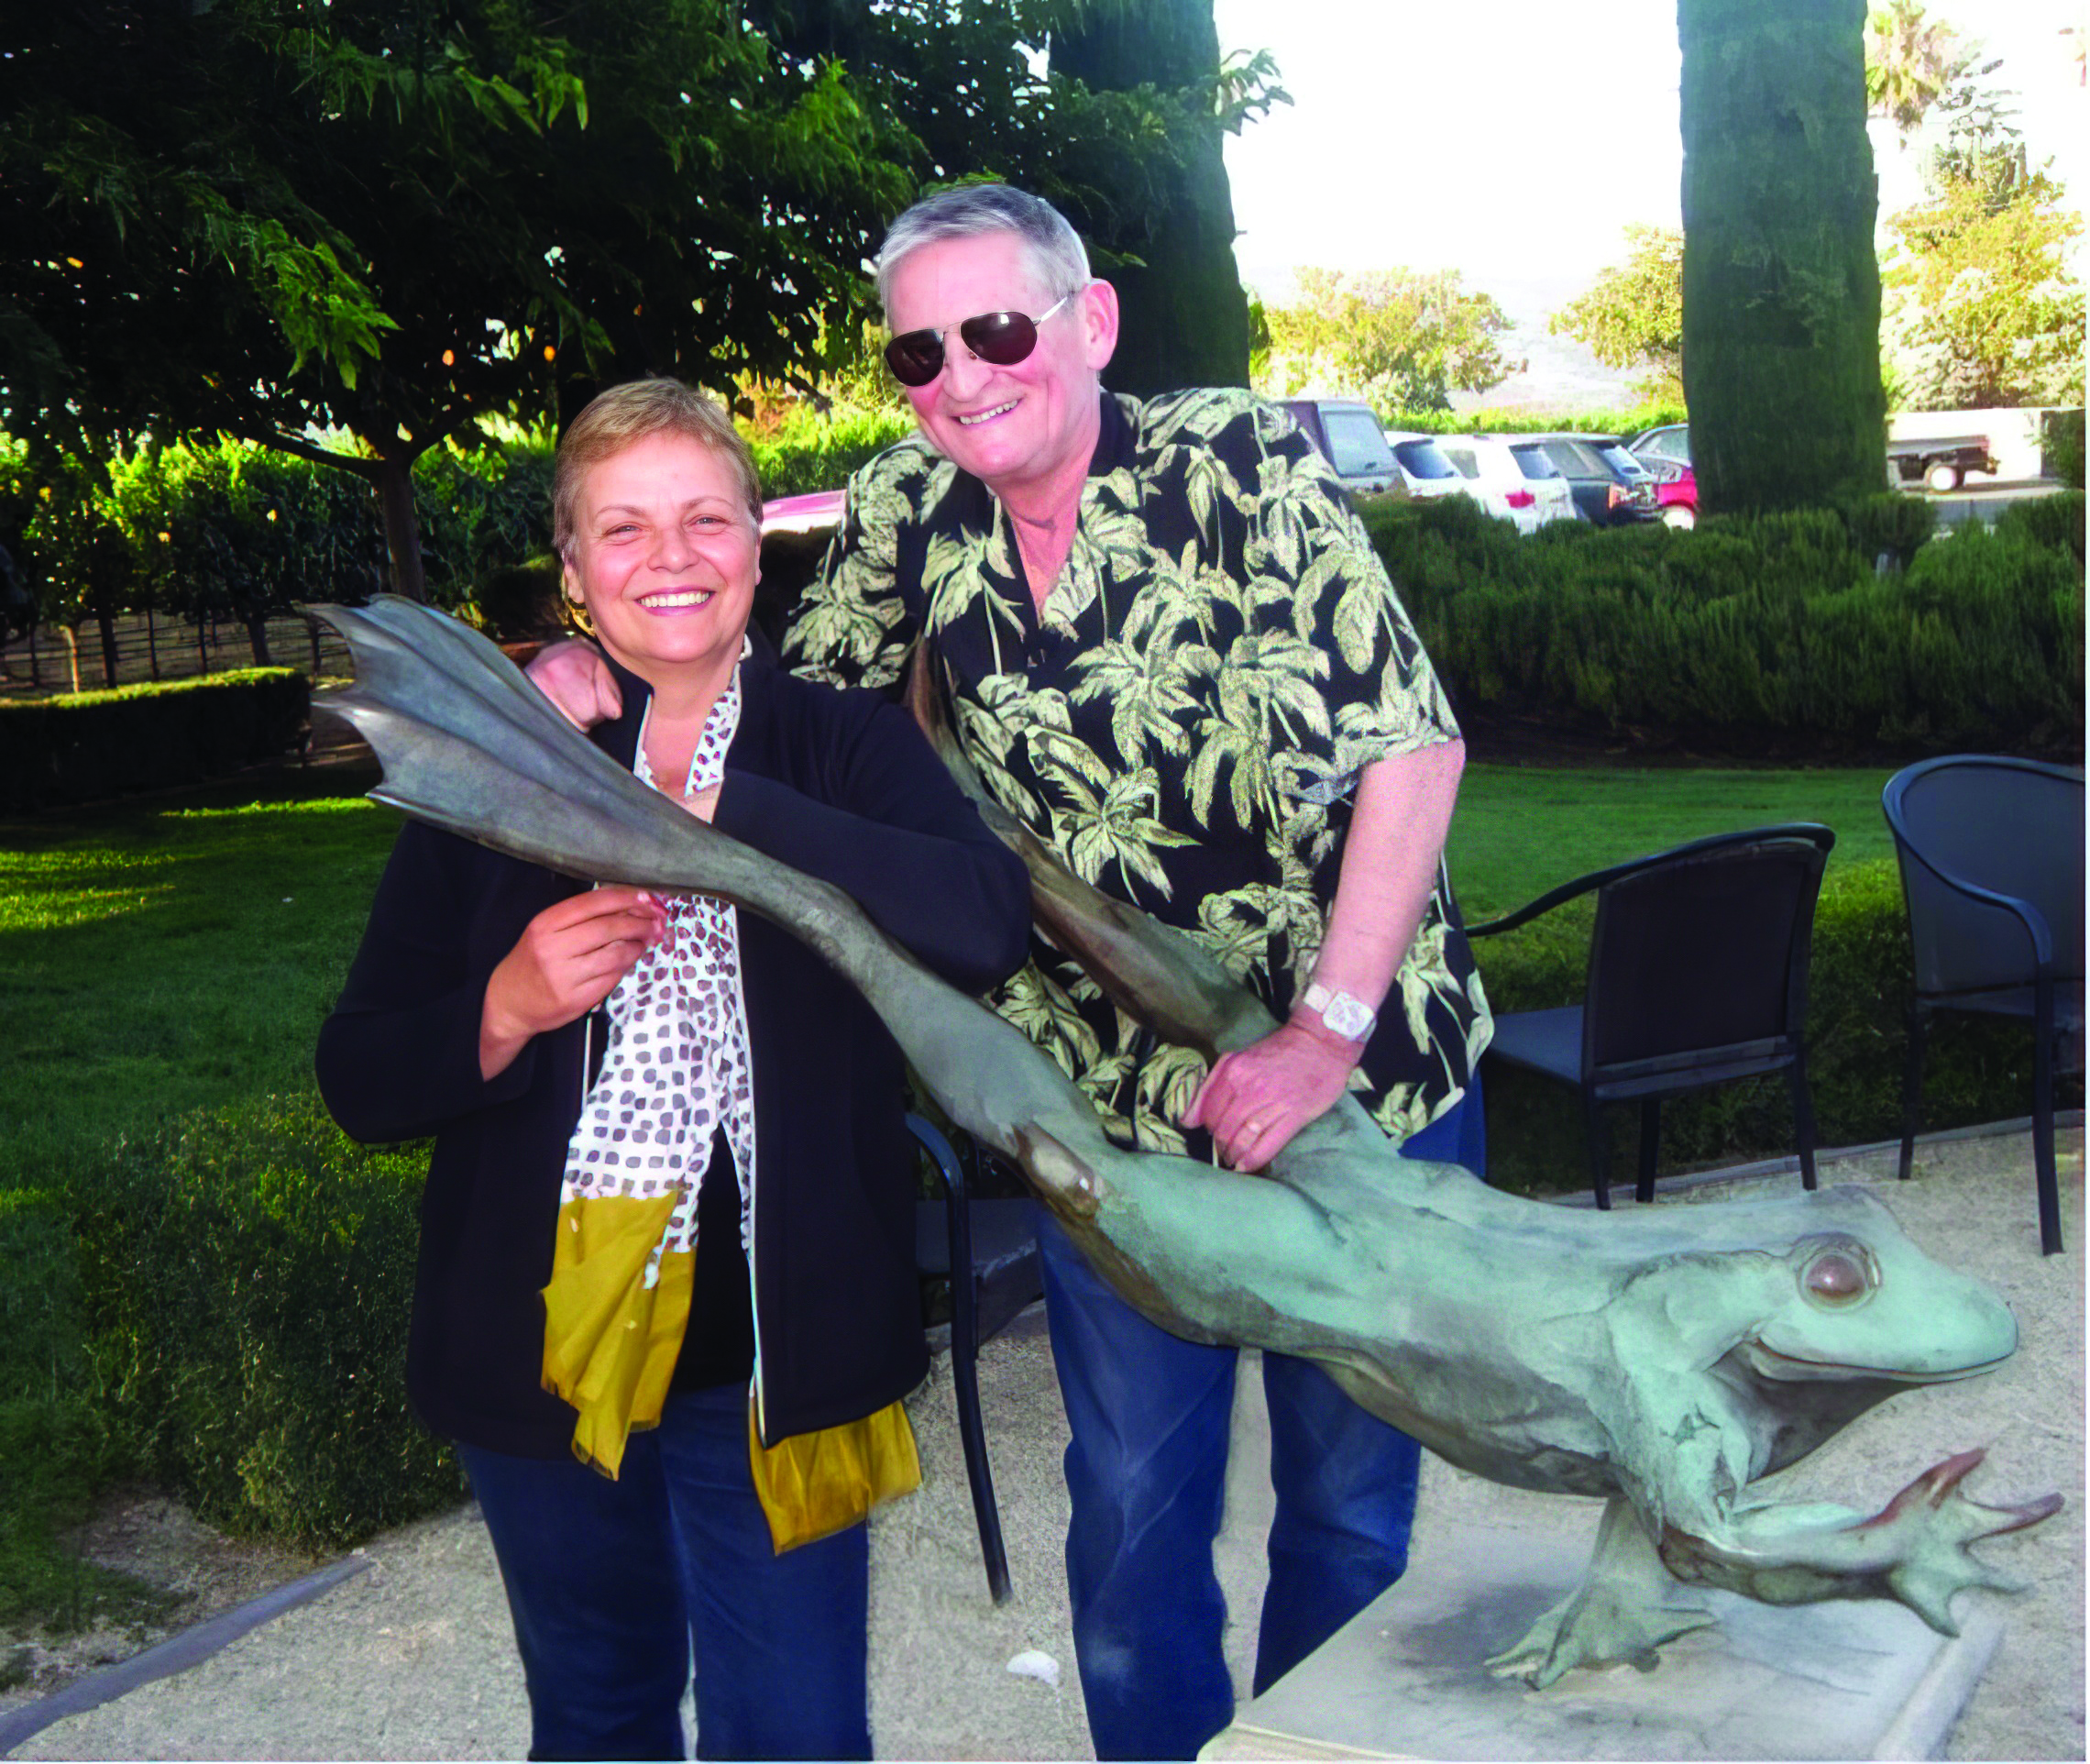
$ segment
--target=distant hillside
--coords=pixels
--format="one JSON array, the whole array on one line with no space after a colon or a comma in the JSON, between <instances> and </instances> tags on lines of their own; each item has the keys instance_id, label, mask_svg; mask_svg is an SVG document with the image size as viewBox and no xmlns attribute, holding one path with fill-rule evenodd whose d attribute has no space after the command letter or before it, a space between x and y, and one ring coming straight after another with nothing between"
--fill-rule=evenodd
<instances>
[{"instance_id":1,"label":"distant hillside","mask_svg":"<svg viewBox=\"0 0 2090 1764\"><path fill-rule=\"evenodd\" d=\"M1544 275L1510 281L1470 279L1469 285L1494 297L1511 319L1513 329L1501 339L1506 358L1525 363L1524 369L1478 394L1454 393L1453 408L1555 411L1564 413L1629 407L1639 400L1632 376L1605 367L1585 347L1569 337L1551 336L1546 327L1549 315L1582 292L1588 279ZM1292 269L1243 264L1242 280L1268 303L1278 304L1297 296Z\"/></svg>"}]
</instances>

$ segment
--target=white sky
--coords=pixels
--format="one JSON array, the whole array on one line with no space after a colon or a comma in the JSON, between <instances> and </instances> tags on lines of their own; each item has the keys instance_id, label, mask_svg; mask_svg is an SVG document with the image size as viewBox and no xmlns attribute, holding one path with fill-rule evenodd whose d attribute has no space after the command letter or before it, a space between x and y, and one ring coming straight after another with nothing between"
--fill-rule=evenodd
<instances>
[{"instance_id":1,"label":"white sky","mask_svg":"<svg viewBox=\"0 0 2090 1764\"><path fill-rule=\"evenodd\" d=\"M1250 284L1281 297L1286 272L1296 267L1457 269L1515 313L1560 303L1622 254L1622 227L1634 221L1678 225L1681 152L1677 116L1679 55L1672 0L1215 0L1221 50L1270 48L1293 100L1226 143L1242 274ZM1929 12L2006 59L1993 83L2019 93L2019 124L2034 163L2048 157L2078 204L2090 191L2090 110L2062 30L2085 17L2085 0L1931 0ZM1918 198L1913 162L1876 128L1884 213Z\"/></svg>"}]
</instances>

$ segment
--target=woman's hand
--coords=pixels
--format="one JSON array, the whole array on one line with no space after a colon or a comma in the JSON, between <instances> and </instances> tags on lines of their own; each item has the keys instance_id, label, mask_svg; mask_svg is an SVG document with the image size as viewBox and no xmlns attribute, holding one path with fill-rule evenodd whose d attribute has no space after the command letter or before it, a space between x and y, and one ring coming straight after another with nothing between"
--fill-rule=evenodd
<instances>
[{"instance_id":1,"label":"woman's hand","mask_svg":"<svg viewBox=\"0 0 2090 1764\"><path fill-rule=\"evenodd\" d=\"M482 1079L490 1079L507 1067L534 1036L572 1022L600 1004L637 961L666 934L666 914L661 902L648 892L632 887L608 886L558 902L536 915L490 978L482 1009L478 1053Z\"/></svg>"},{"instance_id":2,"label":"woman's hand","mask_svg":"<svg viewBox=\"0 0 2090 1764\"><path fill-rule=\"evenodd\" d=\"M529 664L525 671L527 677L571 722L584 731L622 712L622 696L614 677L596 645L576 638L547 645Z\"/></svg>"}]
</instances>

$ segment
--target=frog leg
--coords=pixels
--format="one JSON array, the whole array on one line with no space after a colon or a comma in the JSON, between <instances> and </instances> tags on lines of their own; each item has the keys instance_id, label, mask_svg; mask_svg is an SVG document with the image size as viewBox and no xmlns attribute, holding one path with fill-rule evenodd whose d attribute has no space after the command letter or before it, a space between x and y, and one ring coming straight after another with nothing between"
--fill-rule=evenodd
<instances>
[{"instance_id":1,"label":"frog leg","mask_svg":"<svg viewBox=\"0 0 2090 1764\"><path fill-rule=\"evenodd\" d=\"M1489 1670L1498 1677L1521 1676L1534 1689L1544 1689L1570 1669L1630 1663L1643 1670L1654 1670L1661 1644L1717 1621L1695 1596L1680 1588L1665 1566L1631 1501L1615 1495L1605 1505L1593 1558L1579 1586L1539 1617L1514 1645L1486 1660Z\"/></svg>"},{"instance_id":2,"label":"frog leg","mask_svg":"<svg viewBox=\"0 0 2090 1764\"><path fill-rule=\"evenodd\" d=\"M1716 1525L1754 1474L1751 1431L1721 1385L1678 1362L1666 1336L1634 1331L1632 1318L1613 1318L1614 1329L1630 1333L1617 1358L1624 1375L1590 1392L1590 1411L1608 1440L1618 1492L1606 1506L1592 1561L1581 1585L1537 1620L1523 1638L1487 1663L1497 1676L1520 1676L1541 1689L1575 1666L1627 1663L1651 1670L1664 1642L1715 1621L1700 1600L1683 1589L1657 1551L1656 1544L1677 1522Z\"/></svg>"},{"instance_id":3,"label":"frog leg","mask_svg":"<svg viewBox=\"0 0 2090 1764\"><path fill-rule=\"evenodd\" d=\"M1973 1543L2039 1524L2060 1509L2062 1498L2052 1494L2020 1505L1989 1506L1961 1494L1960 1485L1986 1454L1974 1450L1953 1456L1918 1476L1872 1517L1833 1505L1758 1505L1733 1509L1708 1524L1692 1524L1685 1515L1671 1515L1657 1541L1661 1560L1680 1580L1731 1590L1768 1604L1786 1604L1841 1598L1887 1598L1906 1604L1941 1635L1958 1635L1950 1609L1953 1595L1972 1586L2014 1592L2018 1586L1972 1553Z\"/></svg>"}]
</instances>

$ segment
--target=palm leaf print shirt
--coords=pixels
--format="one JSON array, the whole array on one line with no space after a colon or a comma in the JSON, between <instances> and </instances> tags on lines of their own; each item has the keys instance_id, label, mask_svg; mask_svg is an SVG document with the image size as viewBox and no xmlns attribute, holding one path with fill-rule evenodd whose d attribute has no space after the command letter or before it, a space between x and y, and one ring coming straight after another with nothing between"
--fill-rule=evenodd
<instances>
[{"instance_id":1,"label":"palm leaf print shirt","mask_svg":"<svg viewBox=\"0 0 2090 1764\"><path fill-rule=\"evenodd\" d=\"M1457 738L1457 722L1391 582L1339 485L1288 414L1247 392L1221 388L1141 401L1107 394L1070 557L1038 613L1006 513L985 486L913 437L868 463L850 480L843 527L786 634L786 652L798 671L840 685L888 686L901 678L913 645L927 636L949 686L957 729L990 790L1085 879L1199 939L1282 1018L1310 978L1335 892L1358 774L1377 758ZM1032 962L995 998L996 1008L1059 1059L1121 1142L1201 1154L1176 1125L1205 1071L1202 1056L1145 1037L1070 961L1035 939ZM1404 1139L1457 1102L1490 1035L1489 1011L1440 867L1437 886L1352 1083L1386 1131Z\"/></svg>"}]
</instances>

